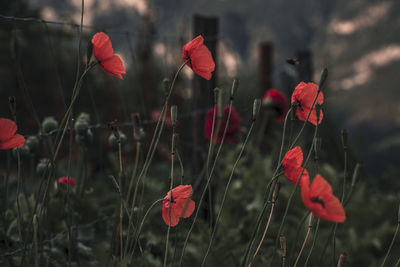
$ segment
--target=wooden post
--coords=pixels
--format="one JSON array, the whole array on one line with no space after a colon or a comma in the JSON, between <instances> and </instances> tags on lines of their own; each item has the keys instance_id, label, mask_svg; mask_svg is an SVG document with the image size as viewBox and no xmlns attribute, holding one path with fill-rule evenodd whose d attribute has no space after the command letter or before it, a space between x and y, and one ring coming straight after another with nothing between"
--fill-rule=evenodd
<instances>
[{"instance_id":1,"label":"wooden post","mask_svg":"<svg viewBox=\"0 0 400 267\"><path fill-rule=\"evenodd\" d=\"M203 179L204 178L199 176L205 163L204 154L208 147L207 143L204 137L204 125L205 113L201 114L197 113L192 120L192 135L193 139L192 162L192 170L193 178ZM210 51L215 62L217 64L216 46L217 48L218 18L216 17L209 17L198 15L194 15L193 20L193 35L195 37L201 34L204 38L204 43ZM208 81L201 77L195 74L193 80L193 110L203 110L213 106L214 98L214 89L216 85L217 72L216 74L217 65L210 81ZM204 208L202 216L209 222L210 227L212 227L214 223L213 208L213 188L210 183L211 189L206 196L203 206ZM205 184L205 180L201 180L201 184Z\"/></svg>"},{"instance_id":2,"label":"wooden post","mask_svg":"<svg viewBox=\"0 0 400 267\"><path fill-rule=\"evenodd\" d=\"M303 51L299 51L297 54L297 58L299 62L298 66L297 67L297 72L299 81L308 82L312 81L313 68L312 59L312 55L310 51L309 50L305 50Z\"/></svg>"},{"instance_id":3,"label":"wooden post","mask_svg":"<svg viewBox=\"0 0 400 267\"><path fill-rule=\"evenodd\" d=\"M201 34L204 38L204 43L209 49L216 64L217 64L217 57L216 53L218 26L218 17L209 17L198 15L194 15L193 20L193 35L195 37ZM203 110L213 105L214 93L213 91L216 86L216 82L217 72L216 74L217 65L214 72L213 72L211 80L208 81L196 74L193 76L193 110ZM194 177L195 177L199 174L204 163L203 154L201 150L207 146L204 137L204 122L205 114L198 114L193 117L192 122L193 151L192 154L192 169Z\"/></svg>"},{"instance_id":4,"label":"wooden post","mask_svg":"<svg viewBox=\"0 0 400 267\"><path fill-rule=\"evenodd\" d=\"M267 90L271 88L272 88L273 84L272 80L273 66L273 47L272 43L268 42L262 42L259 46L259 68L260 74L259 72L260 78L260 96L262 97Z\"/></svg>"}]
</instances>

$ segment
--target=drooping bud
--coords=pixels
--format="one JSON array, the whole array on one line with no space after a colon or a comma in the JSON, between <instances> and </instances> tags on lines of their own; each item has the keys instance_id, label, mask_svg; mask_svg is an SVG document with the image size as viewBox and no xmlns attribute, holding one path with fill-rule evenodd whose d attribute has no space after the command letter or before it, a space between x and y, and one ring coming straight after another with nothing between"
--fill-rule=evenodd
<instances>
[{"instance_id":1,"label":"drooping bud","mask_svg":"<svg viewBox=\"0 0 400 267\"><path fill-rule=\"evenodd\" d=\"M239 79L235 78L232 85L231 92L231 96L230 96L232 99L235 94L238 88L239 84Z\"/></svg>"},{"instance_id":2,"label":"drooping bud","mask_svg":"<svg viewBox=\"0 0 400 267\"><path fill-rule=\"evenodd\" d=\"M260 110L261 104L261 100L257 98L257 99L254 100L253 105L252 118L253 122L256 118Z\"/></svg>"},{"instance_id":3,"label":"drooping bud","mask_svg":"<svg viewBox=\"0 0 400 267\"><path fill-rule=\"evenodd\" d=\"M280 182L277 182L275 185L272 198L272 203L275 203L277 199L280 189Z\"/></svg>"},{"instance_id":4,"label":"drooping bud","mask_svg":"<svg viewBox=\"0 0 400 267\"><path fill-rule=\"evenodd\" d=\"M355 169L353 173L351 186L354 187L357 181L358 175L359 175L359 171L362 165L361 163L357 163L355 167Z\"/></svg>"},{"instance_id":5,"label":"drooping bud","mask_svg":"<svg viewBox=\"0 0 400 267\"><path fill-rule=\"evenodd\" d=\"M318 89L318 91L319 93L322 89L326 81L328 75L328 71L327 68L325 68L321 71L319 84Z\"/></svg>"},{"instance_id":6,"label":"drooping bud","mask_svg":"<svg viewBox=\"0 0 400 267\"><path fill-rule=\"evenodd\" d=\"M56 119L55 121L55 118L51 116L47 117L45 117L43 121L41 126L42 128L42 132L48 134L57 129L58 129L59 124L58 123Z\"/></svg>"}]
</instances>

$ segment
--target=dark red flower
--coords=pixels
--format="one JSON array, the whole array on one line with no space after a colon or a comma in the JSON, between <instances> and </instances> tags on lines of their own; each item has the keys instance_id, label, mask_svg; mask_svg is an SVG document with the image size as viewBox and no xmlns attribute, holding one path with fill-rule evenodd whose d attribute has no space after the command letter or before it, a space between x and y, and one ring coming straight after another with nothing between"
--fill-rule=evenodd
<instances>
[{"instance_id":1,"label":"dark red flower","mask_svg":"<svg viewBox=\"0 0 400 267\"><path fill-rule=\"evenodd\" d=\"M303 157L303 153L300 147L301 146L296 146L296 147L288 151L284 157L283 161L282 162L282 167L283 165L285 175L289 181L295 184L297 184L297 182L299 178L303 168L302 169ZM305 177L309 177L308 171L304 168L299 184L298 182L298 186L302 187L303 185L303 178Z\"/></svg>"},{"instance_id":2,"label":"dark red flower","mask_svg":"<svg viewBox=\"0 0 400 267\"><path fill-rule=\"evenodd\" d=\"M215 68L215 64L210 51L203 43L204 41L203 37L200 35L188 43L183 47L182 56L183 61L186 62L188 59L189 61L187 64L195 73L208 80L210 80L212 76L211 72L213 72Z\"/></svg>"},{"instance_id":3,"label":"dark red flower","mask_svg":"<svg viewBox=\"0 0 400 267\"><path fill-rule=\"evenodd\" d=\"M332 193L332 189L330 185L321 175L317 174L313 181L311 185L310 184L309 176L303 179L303 185L301 189L301 193L303 202L306 207L313 213L315 217L325 220L336 222L344 222L346 218L345 212L341 203Z\"/></svg>"},{"instance_id":4,"label":"dark red flower","mask_svg":"<svg viewBox=\"0 0 400 267\"><path fill-rule=\"evenodd\" d=\"M61 177L55 182L55 186L57 186L57 184L61 183L67 185L68 185L68 177ZM73 188L77 187L76 186L75 179L71 177L69 177L69 185Z\"/></svg>"},{"instance_id":5,"label":"dark red flower","mask_svg":"<svg viewBox=\"0 0 400 267\"><path fill-rule=\"evenodd\" d=\"M192 196L192 185L181 185L176 187L172 190L171 209L170 204L171 191L164 197L162 209L162 215L164 222L168 225L170 221L170 226L176 226L178 223L181 217L188 218L193 212L195 208L195 202L189 198ZM171 221L169 219L170 217Z\"/></svg>"},{"instance_id":6,"label":"dark red flower","mask_svg":"<svg viewBox=\"0 0 400 267\"><path fill-rule=\"evenodd\" d=\"M231 116L224 140L229 143L235 143L237 134L240 132L240 127L241 119L235 110L236 109L232 106ZM229 104L225 108L224 113L218 124L218 117L219 109L217 106L214 127L214 141L213 139L214 144L218 144L221 142L227 121L229 110ZM212 126L214 111L214 109L210 109L207 114L205 120L205 125L204 132L205 136L209 141L211 138Z\"/></svg>"},{"instance_id":7,"label":"dark red flower","mask_svg":"<svg viewBox=\"0 0 400 267\"><path fill-rule=\"evenodd\" d=\"M122 60L119 55L115 55L112 46L111 42L108 35L102 32L100 32L95 34L91 41L93 46L93 52L96 58L100 64L100 68L105 72L121 79L123 79L122 74L126 74L123 64Z\"/></svg>"},{"instance_id":8,"label":"dark red flower","mask_svg":"<svg viewBox=\"0 0 400 267\"><path fill-rule=\"evenodd\" d=\"M313 102L317 94L318 90L318 85L312 82L308 83L300 82L296 87L292 95L291 104L297 102L299 104L296 109L296 114L299 120L305 121L310 111ZM323 94L321 91L318 96L317 100L312 110L308 121L316 126L317 122L317 118L315 110L315 107L317 103L321 105L323 104L324 98ZM320 113L319 120L318 124L322 123L323 113L321 109Z\"/></svg>"},{"instance_id":9,"label":"dark red flower","mask_svg":"<svg viewBox=\"0 0 400 267\"><path fill-rule=\"evenodd\" d=\"M22 135L18 134L16 134L17 128L17 126L15 122L11 120L4 118L0 118L0 149L8 149L12 148L21 147L25 144L25 139Z\"/></svg>"},{"instance_id":10,"label":"dark red flower","mask_svg":"<svg viewBox=\"0 0 400 267\"><path fill-rule=\"evenodd\" d=\"M285 119L286 114L288 110L288 107L287 100L284 94L279 91L275 89L270 89L265 93L262 102L264 107L265 106L269 106L273 107L276 111L277 112L277 116L276 120L279 122L283 122Z\"/></svg>"}]
</instances>

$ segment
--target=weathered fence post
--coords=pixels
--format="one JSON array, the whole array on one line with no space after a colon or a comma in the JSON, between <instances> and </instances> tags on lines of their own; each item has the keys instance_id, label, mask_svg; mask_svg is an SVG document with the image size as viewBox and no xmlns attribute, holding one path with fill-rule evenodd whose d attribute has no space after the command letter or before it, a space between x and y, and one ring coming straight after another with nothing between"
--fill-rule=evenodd
<instances>
[{"instance_id":1,"label":"weathered fence post","mask_svg":"<svg viewBox=\"0 0 400 267\"><path fill-rule=\"evenodd\" d=\"M205 162L204 158L205 152L204 148L208 148L207 143L204 137L204 125L205 113L196 113L192 120L192 139L193 137L192 146L192 170L193 178L204 179L199 175ZM195 37L201 34L204 38L204 43L209 49L216 64L217 64L217 57L216 50L218 38L217 39L218 29L218 17L210 17L199 15L194 15L193 20L193 35ZM216 86L217 72L216 74L217 65L214 72L213 72L211 80L208 81L198 75L194 75L193 81L193 96L192 100L193 106L193 110L204 110L213 105L214 94L213 90ZM211 195L207 193L207 197L204 204L205 208L203 215L209 222L211 227L213 223L213 212Z\"/></svg>"}]
</instances>

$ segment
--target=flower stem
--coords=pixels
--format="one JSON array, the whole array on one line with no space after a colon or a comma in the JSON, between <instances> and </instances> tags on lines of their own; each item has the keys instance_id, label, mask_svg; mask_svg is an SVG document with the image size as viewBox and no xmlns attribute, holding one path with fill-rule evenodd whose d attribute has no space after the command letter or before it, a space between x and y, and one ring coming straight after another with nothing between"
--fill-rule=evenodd
<instances>
[{"instance_id":1,"label":"flower stem","mask_svg":"<svg viewBox=\"0 0 400 267\"><path fill-rule=\"evenodd\" d=\"M393 245L396 239L400 226L400 207L399 205L398 221L396 229L391 242L388 249L386 254L381 265L381 267L383 267L389 255Z\"/></svg>"},{"instance_id":2,"label":"flower stem","mask_svg":"<svg viewBox=\"0 0 400 267\"><path fill-rule=\"evenodd\" d=\"M296 267L301 256L304 249L306 243L308 239L310 232L312 228L313 215L311 212L309 219L309 223L307 232L303 243L297 258L295 262L294 267Z\"/></svg>"},{"instance_id":3,"label":"flower stem","mask_svg":"<svg viewBox=\"0 0 400 267\"><path fill-rule=\"evenodd\" d=\"M200 199L197 208L193 221L185 239L180 258L179 267L182 266L183 259L188 241L193 230L195 224L197 220L198 215L205 196L205 194L210 183L216 164L218 158L222 148L230 121L231 114L233 102L233 95L231 94L229 105L229 109L224 130L215 158L204 188ZM235 84L235 80L233 85L234 86Z\"/></svg>"},{"instance_id":4,"label":"flower stem","mask_svg":"<svg viewBox=\"0 0 400 267\"><path fill-rule=\"evenodd\" d=\"M319 226L320 222L320 218L319 220L318 218L317 223L314 234L312 245L309 252L305 262L304 267L306 267L309 260L311 256L313 249L315 245L318 234Z\"/></svg>"},{"instance_id":5,"label":"flower stem","mask_svg":"<svg viewBox=\"0 0 400 267\"><path fill-rule=\"evenodd\" d=\"M252 120L250 128L236 160L233 166L231 171L230 176L226 185L221 204L220 209L217 215L215 225L212 232L208 246L205 256L203 257L202 266L204 266L206 261L206 259L210 251L215 234L216 234L217 228L219 221L224 205L229 187L233 177L234 173L235 170L241 158L245 148L253 129L255 120Z\"/></svg>"}]
</instances>

